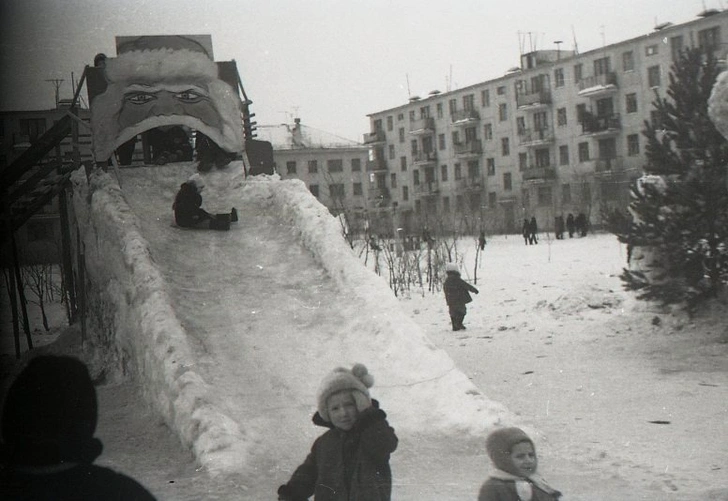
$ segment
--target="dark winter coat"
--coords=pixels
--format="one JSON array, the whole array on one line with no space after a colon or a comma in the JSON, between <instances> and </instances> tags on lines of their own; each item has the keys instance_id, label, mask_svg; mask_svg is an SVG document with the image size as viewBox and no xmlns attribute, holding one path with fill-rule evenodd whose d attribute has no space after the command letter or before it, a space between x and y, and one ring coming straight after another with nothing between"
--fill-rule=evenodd
<instances>
[{"instance_id":1,"label":"dark winter coat","mask_svg":"<svg viewBox=\"0 0 728 501\"><path fill-rule=\"evenodd\" d=\"M448 272L447 277L443 285L443 288L447 305L451 307L462 307L473 301L470 295L470 291L476 294L480 291L463 280L458 272Z\"/></svg>"},{"instance_id":2,"label":"dark winter coat","mask_svg":"<svg viewBox=\"0 0 728 501\"><path fill-rule=\"evenodd\" d=\"M378 403L373 399L373 406L362 411L354 427L348 431L341 430L324 420L317 412L312 419L315 425L331 428L314 442L311 451L303 463L296 469L288 483L281 486L278 490L279 499L290 501L304 501L313 495L315 501L391 501L392 477L389 462L391 453L395 451L399 441L393 428L388 425L385 412L378 408Z\"/></svg>"},{"instance_id":3,"label":"dark winter coat","mask_svg":"<svg viewBox=\"0 0 728 501\"><path fill-rule=\"evenodd\" d=\"M516 488L515 481L495 478L491 477L482 485L477 501L520 501ZM532 483L532 496L531 501L557 501L560 496L549 494Z\"/></svg>"},{"instance_id":4,"label":"dark winter coat","mask_svg":"<svg viewBox=\"0 0 728 501\"><path fill-rule=\"evenodd\" d=\"M189 182L186 182L181 185L174 202L173 207L176 224L182 227L192 227L209 218L209 215L201 208L202 198L195 185Z\"/></svg>"}]
</instances>

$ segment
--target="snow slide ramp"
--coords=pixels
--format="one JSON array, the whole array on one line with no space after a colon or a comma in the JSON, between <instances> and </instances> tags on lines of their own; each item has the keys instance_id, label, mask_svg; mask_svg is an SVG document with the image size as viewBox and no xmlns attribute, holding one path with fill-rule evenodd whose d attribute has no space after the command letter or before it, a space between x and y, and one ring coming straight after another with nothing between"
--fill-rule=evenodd
<instances>
[{"instance_id":1,"label":"snow slide ramp","mask_svg":"<svg viewBox=\"0 0 728 501\"><path fill-rule=\"evenodd\" d=\"M229 232L181 229L173 225L171 206L179 185L195 172L193 163L120 170L120 185L112 175L98 171L87 180L83 172L74 176L76 216L83 240L97 330L107 333L124 366L138 378L147 396L209 472L266 475L296 467L321 431L310 423L319 381L332 367L364 363L376 379L371 395L379 400L399 435L483 435L496 423L511 418L505 407L488 400L402 310L385 282L362 265L341 236L338 223L301 183L264 176L246 179L239 161L204 175L203 206L213 213L237 208L240 219Z\"/></svg>"}]
</instances>

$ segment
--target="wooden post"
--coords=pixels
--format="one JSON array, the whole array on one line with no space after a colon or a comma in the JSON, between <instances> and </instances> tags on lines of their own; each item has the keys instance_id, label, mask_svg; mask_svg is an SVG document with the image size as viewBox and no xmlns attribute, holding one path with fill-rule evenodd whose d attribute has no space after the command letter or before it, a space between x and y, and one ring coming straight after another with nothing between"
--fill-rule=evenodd
<instances>
[{"instance_id":1,"label":"wooden post","mask_svg":"<svg viewBox=\"0 0 728 501\"><path fill-rule=\"evenodd\" d=\"M86 305L85 260L85 254L82 248L82 244L79 231L77 234L77 255L78 277L78 297L77 295L81 326L81 341L83 347L86 339Z\"/></svg>"},{"instance_id":2,"label":"wooden post","mask_svg":"<svg viewBox=\"0 0 728 501\"><path fill-rule=\"evenodd\" d=\"M62 263L64 278L68 295L69 304L71 315L70 321L74 322L77 312L76 295L76 291L72 266L71 242L68 204L65 187L59 194L59 210L60 214Z\"/></svg>"},{"instance_id":3,"label":"wooden post","mask_svg":"<svg viewBox=\"0 0 728 501\"><path fill-rule=\"evenodd\" d=\"M10 299L12 315L12 321L14 342L16 357L19 359L21 355L20 348L20 339L18 311L14 271L11 268L8 272L8 294Z\"/></svg>"},{"instance_id":4,"label":"wooden post","mask_svg":"<svg viewBox=\"0 0 728 501\"><path fill-rule=\"evenodd\" d=\"M10 237L10 242L12 249L12 253L14 264L14 268L16 283L21 309L23 316L23 326L26 336L27 343L29 350L33 348L27 309L27 303L24 292L24 288L22 280L14 232L11 232Z\"/></svg>"}]
</instances>

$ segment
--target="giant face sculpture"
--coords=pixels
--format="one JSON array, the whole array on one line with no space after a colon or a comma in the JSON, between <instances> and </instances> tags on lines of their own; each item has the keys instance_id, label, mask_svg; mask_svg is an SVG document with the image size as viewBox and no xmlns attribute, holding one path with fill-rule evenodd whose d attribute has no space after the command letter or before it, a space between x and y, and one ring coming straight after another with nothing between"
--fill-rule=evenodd
<instances>
[{"instance_id":1,"label":"giant face sculpture","mask_svg":"<svg viewBox=\"0 0 728 501\"><path fill-rule=\"evenodd\" d=\"M106 58L103 71L106 89L91 98L91 122L94 139L94 151L97 161L107 160L117 147L142 132L157 127L169 125L184 125L202 132L225 150L232 153L242 151L244 142L241 115L242 105L237 89L219 78L218 65L203 51L190 44L184 44L184 37L141 37L137 46L127 44L124 52L115 58Z\"/></svg>"}]
</instances>

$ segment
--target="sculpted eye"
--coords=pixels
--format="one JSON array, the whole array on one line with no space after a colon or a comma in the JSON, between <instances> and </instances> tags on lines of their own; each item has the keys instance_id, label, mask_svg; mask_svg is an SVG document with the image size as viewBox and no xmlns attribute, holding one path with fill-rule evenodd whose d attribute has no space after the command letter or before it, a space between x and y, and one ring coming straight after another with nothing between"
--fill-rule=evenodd
<instances>
[{"instance_id":1,"label":"sculpted eye","mask_svg":"<svg viewBox=\"0 0 728 501\"><path fill-rule=\"evenodd\" d=\"M204 98L205 96L193 90L187 90L175 94L175 98L183 102L188 103L194 103L198 102Z\"/></svg>"},{"instance_id":2,"label":"sculpted eye","mask_svg":"<svg viewBox=\"0 0 728 501\"><path fill-rule=\"evenodd\" d=\"M133 104L145 104L153 100L157 99L155 95L151 93L143 92L136 92L134 93L128 94L125 96L125 100Z\"/></svg>"}]
</instances>

